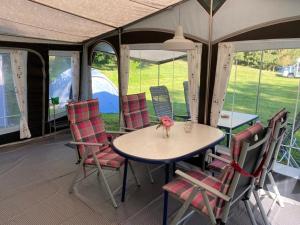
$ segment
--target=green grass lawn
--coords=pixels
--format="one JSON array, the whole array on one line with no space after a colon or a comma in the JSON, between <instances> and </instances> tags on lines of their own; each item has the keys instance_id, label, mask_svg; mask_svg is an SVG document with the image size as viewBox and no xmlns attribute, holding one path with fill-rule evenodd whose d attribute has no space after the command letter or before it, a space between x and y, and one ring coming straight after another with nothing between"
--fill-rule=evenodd
<instances>
[{"instance_id":1,"label":"green grass lawn","mask_svg":"<svg viewBox=\"0 0 300 225\"><path fill-rule=\"evenodd\" d=\"M179 60L174 63L174 79L173 77L173 62L166 63L160 66L160 71L159 84L167 86L170 93L170 96L173 101L174 114L179 115L186 115L186 108L184 96L183 85L183 81L187 80L188 75L187 68L187 62L183 60ZM150 64L146 65L140 70L136 63L132 62L130 66L130 74L129 81L128 94L132 94L142 92L146 92L147 103L150 114L154 116L154 111L153 106L151 100L151 95L149 89L152 86L158 86L158 65ZM118 123L116 122L119 118L117 114L104 114L103 117L106 123L107 128L114 130L118 129ZM109 70L102 69L101 72L107 76L117 87L118 85L118 72L116 68L115 69ZM175 83L173 85L173 78Z\"/></svg>"},{"instance_id":2,"label":"green grass lawn","mask_svg":"<svg viewBox=\"0 0 300 225\"><path fill-rule=\"evenodd\" d=\"M259 88L259 70L243 66L233 66L225 100L224 109L260 115L258 119L266 125L271 116L280 109L284 107L290 112L289 120L292 124L295 111L295 105L298 93L299 79L292 78L288 78L277 76L275 72L267 71L262 71ZM167 85L173 102L174 110L174 114L182 115L186 115L186 109L183 88L183 81L187 80L187 63L183 60L174 61L174 70L173 67L173 62L167 63L160 66L160 72L159 85ZM151 86L158 85L158 65L146 65L140 70L137 66L137 64L132 62L130 69L129 86L128 93L131 94L141 92L146 92L147 101L149 109L151 115L154 115L153 107L149 90ZM103 117L106 122L108 129L114 130L119 129L118 124L119 114L104 114ZM117 70L102 70L100 71L111 79L115 85L118 87ZM257 93L259 90L260 95L256 110ZM300 132L296 134L300 145ZM299 153L294 153L296 157L300 159ZM237 132L245 127L233 131ZM235 69L236 70L236 77L235 78ZM174 71L174 79L173 76L173 69ZM300 111L297 108L296 112Z\"/></svg>"}]
</instances>

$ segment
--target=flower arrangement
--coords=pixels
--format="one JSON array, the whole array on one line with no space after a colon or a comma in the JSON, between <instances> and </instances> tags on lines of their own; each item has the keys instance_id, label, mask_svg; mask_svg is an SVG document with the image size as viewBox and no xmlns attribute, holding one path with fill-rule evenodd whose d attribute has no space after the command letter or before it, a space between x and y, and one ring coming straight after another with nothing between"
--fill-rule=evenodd
<instances>
[{"instance_id":1,"label":"flower arrangement","mask_svg":"<svg viewBox=\"0 0 300 225\"><path fill-rule=\"evenodd\" d=\"M171 126L175 125L174 124L174 122L170 117L166 116L161 116L163 117L160 117L158 126L155 128L158 129L159 127L163 127L164 129L165 136L167 137L171 136L169 134Z\"/></svg>"}]
</instances>

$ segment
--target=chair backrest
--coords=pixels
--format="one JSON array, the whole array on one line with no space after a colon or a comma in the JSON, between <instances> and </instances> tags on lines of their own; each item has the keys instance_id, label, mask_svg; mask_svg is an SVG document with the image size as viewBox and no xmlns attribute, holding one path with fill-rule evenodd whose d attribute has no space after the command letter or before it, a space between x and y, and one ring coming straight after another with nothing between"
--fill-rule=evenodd
<instances>
[{"instance_id":1,"label":"chair backrest","mask_svg":"<svg viewBox=\"0 0 300 225\"><path fill-rule=\"evenodd\" d=\"M265 152L270 133L269 129L263 127L262 123L257 123L245 130L233 136L231 145L232 157L235 162L242 168L249 173L252 174L256 171L263 157L263 153ZM222 212L222 219L227 218L232 202L242 197L251 187L255 178L251 176L244 176L239 172L235 170L232 166L228 165L225 169L220 179L223 184L221 191L231 197L232 197L232 201L226 203L219 198L217 202L217 206Z\"/></svg>"},{"instance_id":2,"label":"chair backrest","mask_svg":"<svg viewBox=\"0 0 300 225\"><path fill-rule=\"evenodd\" d=\"M150 121L149 116L147 105L145 93L137 93L139 94L134 94L122 96L122 107L123 117L125 125L126 128L137 129L138 129L149 126L150 125Z\"/></svg>"},{"instance_id":3,"label":"chair backrest","mask_svg":"<svg viewBox=\"0 0 300 225\"><path fill-rule=\"evenodd\" d=\"M72 102L67 104L67 111L68 119L70 123L70 127L72 135L75 141L79 142L108 143L107 135L105 131L104 123L99 114L99 105L98 100L93 99L89 100L76 102ZM81 157L83 153L86 149L84 145L79 145L78 148L80 156ZM93 148L93 150L98 151L105 148L107 146L99 148Z\"/></svg>"},{"instance_id":4,"label":"chair backrest","mask_svg":"<svg viewBox=\"0 0 300 225\"><path fill-rule=\"evenodd\" d=\"M159 118L162 116L169 116L170 118L174 118L173 117L172 105L170 99L169 92L166 86L152 86L154 87L150 87L150 92L152 97L152 101L155 113L158 118Z\"/></svg>"},{"instance_id":5,"label":"chair backrest","mask_svg":"<svg viewBox=\"0 0 300 225\"><path fill-rule=\"evenodd\" d=\"M285 136L286 136L286 132L288 119L288 111L284 108L283 108L274 115L269 121L268 126L271 131L271 136L267 152L264 171L263 171L259 181L260 187L262 187L264 183L266 174L268 171L272 170L275 163L276 162L279 150Z\"/></svg>"},{"instance_id":6,"label":"chair backrest","mask_svg":"<svg viewBox=\"0 0 300 225\"><path fill-rule=\"evenodd\" d=\"M190 117L190 113L189 100L189 95L188 93L189 89L188 85L188 81L184 81L183 84L184 92L186 107L186 109L188 117Z\"/></svg>"}]
</instances>

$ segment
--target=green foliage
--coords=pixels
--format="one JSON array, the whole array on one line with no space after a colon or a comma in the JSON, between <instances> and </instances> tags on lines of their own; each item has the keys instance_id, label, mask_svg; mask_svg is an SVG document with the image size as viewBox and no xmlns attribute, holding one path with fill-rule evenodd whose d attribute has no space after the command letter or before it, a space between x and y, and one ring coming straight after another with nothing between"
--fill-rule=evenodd
<instances>
[{"instance_id":1,"label":"green foliage","mask_svg":"<svg viewBox=\"0 0 300 225\"><path fill-rule=\"evenodd\" d=\"M62 73L68 69L72 68L71 67L71 57L55 56L49 56L49 68L50 82L54 80Z\"/></svg>"},{"instance_id":2,"label":"green foliage","mask_svg":"<svg viewBox=\"0 0 300 225\"><path fill-rule=\"evenodd\" d=\"M274 71L277 65L278 66L283 66L292 65L296 63L296 59L300 57L300 49L283 49L281 50L266 50L262 52L263 51L242 52L238 52L235 57L235 59L239 65L248 66L254 68L258 68L262 67L263 70L269 70ZM261 66L261 59L263 53L263 62Z\"/></svg>"},{"instance_id":3,"label":"green foliage","mask_svg":"<svg viewBox=\"0 0 300 225\"><path fill-rule=\"evenodd\" d=\"M92 67L102 70L112 70L117 67L117 59L115 55L113 54L106 53L102 52L96 52L93 54L93 58Z\"/></svg>"}]
</instances>

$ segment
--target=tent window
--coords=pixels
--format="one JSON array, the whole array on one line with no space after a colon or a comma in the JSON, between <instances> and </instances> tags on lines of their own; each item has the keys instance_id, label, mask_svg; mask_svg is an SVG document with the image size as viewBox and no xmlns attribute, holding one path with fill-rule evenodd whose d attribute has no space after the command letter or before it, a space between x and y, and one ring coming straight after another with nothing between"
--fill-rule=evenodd
<instances>
[{"instance_id":1,"label":"tent window","mask_svg":"<svg viewBox=\"0 0 300 225\"><path fill-rule=\"evenodd\" d=\"M12 74L11 65L10 55L7 53L0 53L0 134L8 133L19 130L19 123L20 115L19 108L17 103Z\"/></svg>"},{"instance_id":2,"label":"tent window","mask_svg":"<svg viewBox=\"0 0 300 225\"><path fill-rule=\"evenodd\" d=\"M277 50L268 50L258 51L236 52L225 99L224 110L239 112L258 115L260 121L267 125L269 118L280 109L284 107L289 111L289 121L290 125L288 129L287 136L284 140L279 153L278 160L282 164L298 168L300 168L300 114L300 101L299 97L300 93L300 49L281 49ZM239 129L233 131L235 134Z\"/></svg>"},{"instance_id":3,"label":"tent window","mask_svg":"<svg viewBox=\"0 0 300 225\"><path fill-rule=\"evenodd\" d=\"M155 86L162 85L166 86L169 92L171 102L173 110L173 115L187 115L187 111L184 93L183 82L188 80L188 72L187 57L186 53L160 50L130 50L130 54L131 58L130 63L130 69L128 89L128 94L133 94L141 92L145 92L149 111L151 116L155 116L153 105L151 100L150 87Z\"/></svg>"},{"instance_id":4,"label":"tent window","mask_svg":"<svg viewBox=\"0 0 300 225\"><path fill-rule=\"evenodd\" d=\"M91 71L92 81L92 90L93 98L99 100L99 110L105 123L108 130L119 130L119 96L118 65L117 58L114 50L109 44L105 42L100 42L94 49L92 56L92 67Z\"/></svg>"},{"instance_id":5,"label":"tent window","mask_svg":"<svg viewBox=\"0 0 300 225\"><path fill-rule=\"evenodd\" d=\"M53 120L55 112L55 119L66 115L66 109L65 105L72 97L71 88L72 84L71 63L71 56L66 53L65 55L62 53L58 54L52 53L49 56L49 98L59 97L59 104L55 106L55 111L54 106L50 100L49 109L49 120Z\"/></svg>"}]
</instances>

